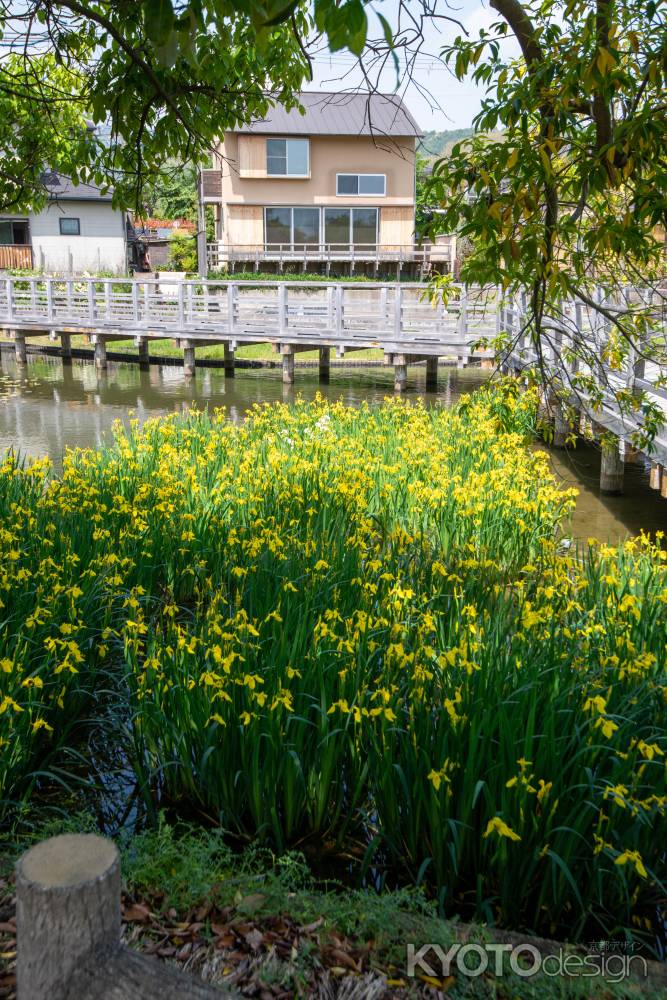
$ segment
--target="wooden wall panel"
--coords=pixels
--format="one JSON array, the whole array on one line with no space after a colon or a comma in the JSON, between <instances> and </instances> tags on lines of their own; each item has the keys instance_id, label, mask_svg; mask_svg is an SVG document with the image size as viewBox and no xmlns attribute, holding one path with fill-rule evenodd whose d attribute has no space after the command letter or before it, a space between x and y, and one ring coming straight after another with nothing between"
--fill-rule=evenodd
<instances>
[{"instance_id":1,"label":"wooden wall panel","mask_svg":"<svg viewBox=\"0 0 667 1000\"><path fill-rule=\"evenodd\" d=\"M414 216L412 207L380 207L380 241L382 245L411 246L413 242Z\"/></svg>"},{"instance_id":2,"label":"wooden wall panel","mask_svg":"<svg viewBox=\"0 0 667 1000\"><path fill-rule=\"evenodd\" d=\"M266 149L266 140L264 136L238 135L238 144L239 175L243 178L262 178L267 176Z\"/></svg>"},{"instance_id":3,"label":"wooden wall panel","mask_svg":"<svg viewBox=\"0 0 667 1000\"><path fill-rule=\"evenodd\" d=\"M259 206L227 205L226 242L233 246L256 250L262 250L264 245L263 220L263 208Z\"/></svg>"}]
</instances>

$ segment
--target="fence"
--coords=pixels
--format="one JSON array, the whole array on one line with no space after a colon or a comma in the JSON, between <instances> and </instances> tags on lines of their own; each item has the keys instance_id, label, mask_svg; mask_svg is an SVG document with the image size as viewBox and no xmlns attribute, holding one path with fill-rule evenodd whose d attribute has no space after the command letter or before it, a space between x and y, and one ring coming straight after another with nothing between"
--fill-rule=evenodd
<instances>
[{"instance_id":1,"label":"fence","mask_svg":"<svg viewBox=\"0 0 667 1000\"><path fill-rule=\"evenodd\" d=\"M10 245L4 244L0 246L0 269L32 269L33 265L33 256L31 245L17 244Z\"/></svg>"}]
</instances>

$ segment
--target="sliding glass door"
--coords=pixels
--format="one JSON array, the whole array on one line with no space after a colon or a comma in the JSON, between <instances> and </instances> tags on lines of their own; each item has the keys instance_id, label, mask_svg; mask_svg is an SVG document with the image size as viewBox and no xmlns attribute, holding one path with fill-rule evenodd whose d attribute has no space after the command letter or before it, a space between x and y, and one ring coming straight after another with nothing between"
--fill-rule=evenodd
<instances>
[{"instance_id":1,"label":"sliding glass door","mask_svg":"<svg viewBox=\"0 0 667 1000\"><path fill-rule=\"evenodd\" d=\"M291 245L291 208L265 208L265 244L281 245L286 247Z\"/></svg>"},{"instance_id":2,"label":"sliding glass door","mask_svg":"<svg viewBox=\"0 0 667 1000\"><path fill-rule=\"evenodd\" d=\"M352 248L362 250L376 249L378 234L378 209L369 207L350 208L346 207L328 207L323 210L315 207L281 207L265 207L265 242L268 249L299 252L318 247L323 242L333 251L348 253Z\"/></svg>"},{"instance_id":3,"label":"sliding glass door","mask_svg":"<svg viewBox=\"0 0 667 1000\"><path fill-rule=\"evenodd\" d=\"M378 208L325 208L325 243L330 245L333 250L348 250L351 246L368 249L377 245L378 213Z\"/></svg>"},{"instance_id":4,"label":"sliding glass door","mask_svg":"<svg viewBox=\"0 0 667 1000\"><path fill-rule=\"evenodd\" d=\"M318 246L320 242L320 212L319 208L301 207L266 207L265 212L265 242L269 248L288 250L303 250L309 246Z\"/></svg>"},{"instance_id":5,"label":"sliding glass door","mask_svg":"<svg viewBox=\"0 0 667 1000\"><path fill-rule=\"evenodd\" d=\"M317 208L294 208L292 211L292 240L295 245L308 245L319 244L320 240L320 210Z\"/></svg>"},{"instance_id":6,"label":"sliding glass door","mask_svg":"<svg viewBox=\"0 0 667 1000\"><path fill-rule=\"evenodd\" d=\"M352 243L355 245L367 246L377 244L378 216L378 209L374 208L354 208L351 212Z\"/></svg>"}]
</instances>

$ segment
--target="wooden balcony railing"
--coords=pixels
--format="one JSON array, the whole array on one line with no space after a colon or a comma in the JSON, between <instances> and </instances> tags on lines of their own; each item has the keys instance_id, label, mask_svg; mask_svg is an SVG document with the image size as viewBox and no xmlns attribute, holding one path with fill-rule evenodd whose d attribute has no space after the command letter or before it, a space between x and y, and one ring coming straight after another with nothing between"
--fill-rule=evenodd
<instances>
[{"instance_id":1,"label":"wooden balcony railing","mask_svg":"<svg viewBox=\"0 0 667 1000\"><path fill-rule=\"evenodd\" d=\"M227 264L244 261L258 264L263 262L282 263L337 263L342 262L380 264L452 265L452 248L445 244L397 244L375 243L371 244L355 243L327 243L289 244L271 243L231 244L216 240L207 246L209 268L214 269Z\"/></svg>"},{"instance_id":2,"label":"wooden balcony railing","mask_svg":"<svg viewBox=\"0 0 667 1000\"><path fill-rule=\"evenodd\" d=\"M33 254L31 245L20 244L15 244L11 245L5 244L0 244L0 269L32 269L33 265Z\"/></svg>"}]
</instances>

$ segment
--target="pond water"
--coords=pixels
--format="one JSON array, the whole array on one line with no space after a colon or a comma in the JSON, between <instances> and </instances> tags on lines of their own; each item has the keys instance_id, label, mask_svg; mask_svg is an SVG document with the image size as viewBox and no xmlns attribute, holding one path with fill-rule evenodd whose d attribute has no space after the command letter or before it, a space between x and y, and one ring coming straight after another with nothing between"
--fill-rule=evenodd
<instances>
[{"instance_id":1,"label":"pond water","mask_svg":"<svg viewBox=\"0 0 667 1000\"><path fill-rule=\"evenodd\" d=\"M44 355L31 355L25 368L17 367L12 353L0 352L0 453L8 447L30 456L49 455L58 471L66 448L96 446L109 437L115 419L127 420L131 411L141 420L151 416L182 410L192 405L226 408L231 420L241 420L253 403L294 400L298 395L311 400L319 391L328 398L354 405L364 400L376 404L393 391L393 369L380 367L332 367L329 385L319 384L316 367L297 367L294 386L283 386L280 368L239 368L234 379L226 379L222 368L199 368L195 379L186 379L180 366L152 365L144 372L134 363L110 362L107 372L98 373L91 362L78 360L66 366L57 358ZM613 542L642 530L667 530L667 501L648 488L648 469L643 465L626 466L625 493L621 498L599 496L599 453L593 445L581 443L574 452L552 452L552 469L565 486L574 485L581 491L571 528L574 538L595 537ZM440 369L438 392L426 392L424 368L412 368L409 373L407 399L422 395L428 402L448 405L480 385L488 375L478 369Z\"/></svg>"}]
</instances>

